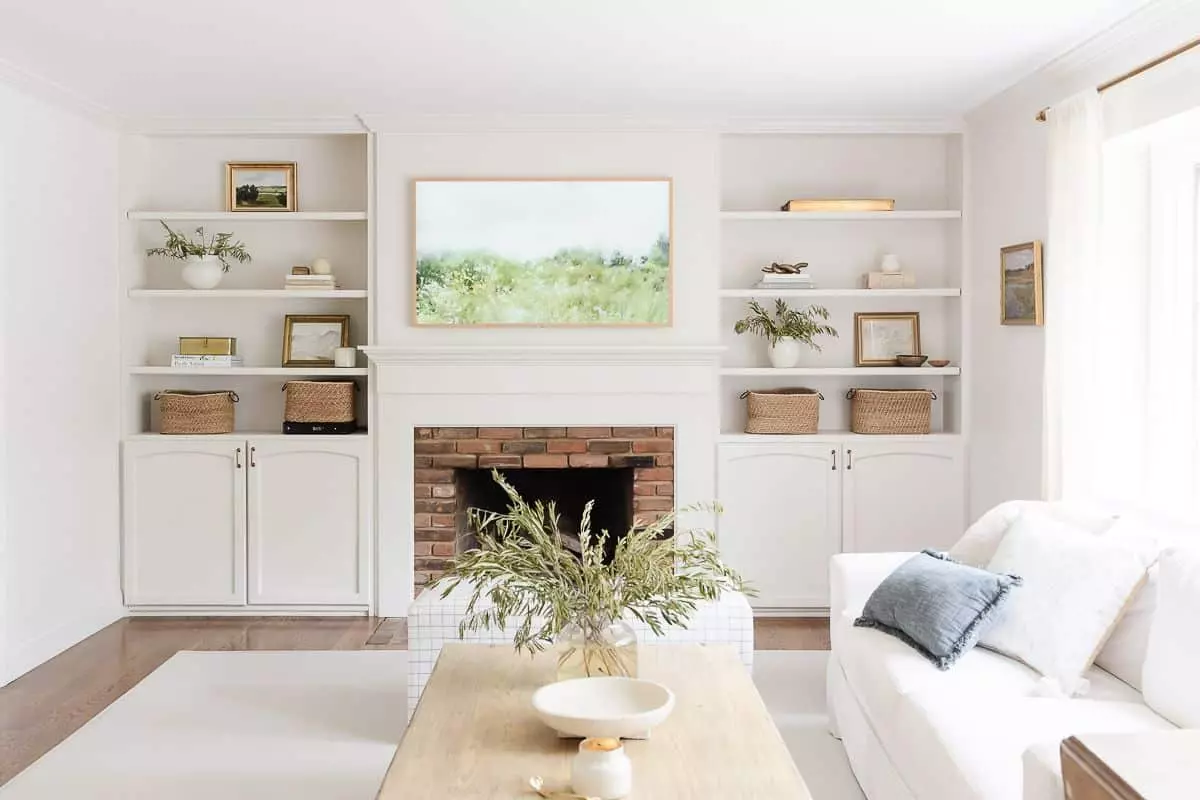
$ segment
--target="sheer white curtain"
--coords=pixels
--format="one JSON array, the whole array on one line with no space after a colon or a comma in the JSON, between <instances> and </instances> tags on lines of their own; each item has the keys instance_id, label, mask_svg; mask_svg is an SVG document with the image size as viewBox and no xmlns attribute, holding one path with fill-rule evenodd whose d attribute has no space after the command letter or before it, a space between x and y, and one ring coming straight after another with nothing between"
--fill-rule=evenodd
<instances>
[{"instance_id":1,"label":"sheer white curtain","mask_svg":"<svg viewBox=\"0 0 1200 800\"><path fill-rule=\"evenodd\" d=\"M1046 267L1044 271L1046 353L1044 383L1043 493L1046 499L1063 499L1091 494L1096 444L1092 434L1102 426L1099 403L1088 401L1101 386L1095 362L1097 309L1096 297L1102 277L1096 271L1101 219L1102 116L1098 92L1091 90L1064 100L1048 112L1049 135L1048 188L1048 238L1045 251Z\"/></svg>"}]
</instances>

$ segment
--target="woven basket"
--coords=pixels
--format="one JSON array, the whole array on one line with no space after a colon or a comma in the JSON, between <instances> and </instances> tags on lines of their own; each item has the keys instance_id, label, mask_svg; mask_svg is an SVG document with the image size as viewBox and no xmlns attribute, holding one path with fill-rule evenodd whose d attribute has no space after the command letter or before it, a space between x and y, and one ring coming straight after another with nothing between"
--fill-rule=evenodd
<instances>
[{"instance_id":1,"label":"woven basket","mask_svg":"<svg viewBox=\"0 0 1200 800\"><path fill-rule=\"evenodd\" d=\"M164 390L153 396L159 402L160 416L160 433L172 435L203 434L221 434L234 432L234 405L239 399L234 391L202 391Z\"/></svg>"},{"instance_id":2,"label":"woven basket","mask_svg":"<svg viewBox=\"0 0 1200 800\"><path fill-rule=\"evenodd\" d=\"M356 384L352 381L290 381L283 386L285 393L285 421L290 422L317 423L343 423L355 421L355 394Z\"/></svg>"},{"instance_id":3,"label":"woven basket","mask_svg":"<svg viewBox=\"0 0 1200 800\"><path fill-rule=\"evenodd\" d=\"M748 419L745 432L753 434L814 434L818 431L819 404L823 397L819 392L806 388L782 388L773 390L746 391L741 396L747 400Z\"/></svg>"},{"instance_id":4,"label":"woven basket","mask_svg":"<svg viewBox=\"0 0 1200 800\"><path fill-rule=\"evenodd\" d=\"M928 434L931 430L931 404L937 395L928 390L890 389L852 389L846 394L851 403L851 431L860 434Z\"/></svg>"}]
</instances>

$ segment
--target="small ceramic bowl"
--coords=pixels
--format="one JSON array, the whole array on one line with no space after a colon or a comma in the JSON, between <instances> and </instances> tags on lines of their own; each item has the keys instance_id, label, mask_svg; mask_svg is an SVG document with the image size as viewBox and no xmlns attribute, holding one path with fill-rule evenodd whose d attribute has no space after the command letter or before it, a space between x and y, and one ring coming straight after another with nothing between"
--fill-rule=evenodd
<instances>
[{"instance_id":1,"label":"small ceramic bowl","mask_svg":"<svg viewBox=\"0 0 1200 800\"><path fill-rule=\"evenodd\" d=\"M911 354L906 355L897 355L896 360L899 366L906 367L921 367L929 357L927 355Z\"/></svg>"},{"instance_id":2,"label":"small ceramic bowl","mask_svg":"<svg viewBox=\"0 0 1200 800\"><path fill-rule=\"evenodd\" d=\"M951 362L947 359L935 359L929 361L930 366L937 368L947 367Z\"/></svg>"},{"instance_id":3,"label":"small ceramic bowl","mask_svg":"<svg viewBox=\"0 0 1200 800\"><path fill-rule=\"evenodd\" d=\"M664 686L650 681L619 677L598 677L567 680L547 685L533 693L532 704L539 717L551 728L568 736L625 738L641 736L665 719L672 710L675 699L673 693Z\"/></svg>"}]
</instances>

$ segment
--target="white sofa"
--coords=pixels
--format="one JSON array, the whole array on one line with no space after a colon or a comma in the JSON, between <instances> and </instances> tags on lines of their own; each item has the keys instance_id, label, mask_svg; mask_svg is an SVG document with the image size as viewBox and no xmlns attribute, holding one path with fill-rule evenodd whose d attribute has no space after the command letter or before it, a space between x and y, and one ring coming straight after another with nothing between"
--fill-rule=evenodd
<instances>
[{"instance_id":1,"label":"white sofa","mask_svg":"<svg viewBox=\"0 0 1200 800\"><path fill-rule=\"evenodd\" d=\"M944 673L898 639L875 630L852 626L874 588L912 553L836 555L831 564L831 655L827 679L828 702L833 733L841 738L857 778L869 800L1060 800L1064 797L1058 748L1062 739L1081 733L1173 730L1177 727L1146 705L1140 690L1157 590L1154 569L1087 675L1092 687L1085 695L1072 698L1035 696L1040 676L1022 663L977 646ZM1102 535L1114 518L1057 505L1013 501L996 507L973 525L950 553L965 562L985 567L1003 531L1030 504ZM1181 535L1200 543L1200 532L1156 531L1164 545L1181 541Z\"/></svg>"}]
</instances>

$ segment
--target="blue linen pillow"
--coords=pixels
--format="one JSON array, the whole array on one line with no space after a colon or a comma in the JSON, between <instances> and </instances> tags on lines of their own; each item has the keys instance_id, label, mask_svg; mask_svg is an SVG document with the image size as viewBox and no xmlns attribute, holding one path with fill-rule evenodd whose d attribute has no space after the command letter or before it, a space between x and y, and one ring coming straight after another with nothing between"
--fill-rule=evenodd
<instances>
[{"instance_id":1,"label":"blue linen pillow","mask_svg":"<svg viewBox=\"0 0 1200 800\"><path fill-rule=\"evenodd\" d=\"M926 657L940 670L946 670L964 653L976 644L981 635L993 621L1012 589L1022 583L1021 577L994 573L957 562L942 553L926 549L911 558L890 574L871 594L855 626L876 629L900 639Z\"/></svg>"}]
</instances>

